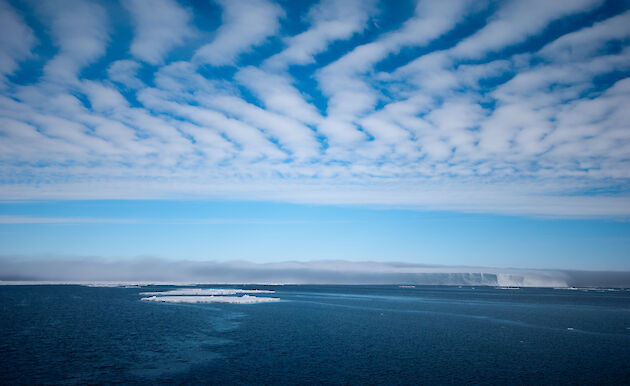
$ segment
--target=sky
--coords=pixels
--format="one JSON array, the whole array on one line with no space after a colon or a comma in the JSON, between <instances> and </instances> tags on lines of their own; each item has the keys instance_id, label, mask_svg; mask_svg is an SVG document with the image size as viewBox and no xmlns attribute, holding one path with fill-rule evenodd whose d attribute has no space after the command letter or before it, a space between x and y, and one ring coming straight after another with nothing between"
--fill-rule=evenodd
<instances>
[{"instance_id":1,"label":"sky","mask_svg":"<svg viewBox=\"0 0 630 386\"><path fill-rule=\"evenodd\" d=\"M630 270L630 2L621 0L439 1L322 0L318 1L223 0L184 1L0 0L0 257L54 261L70 258L130 259L150 256L167 260L272 262L335 260L550 269Z\"/></svg>"}]
</instances>

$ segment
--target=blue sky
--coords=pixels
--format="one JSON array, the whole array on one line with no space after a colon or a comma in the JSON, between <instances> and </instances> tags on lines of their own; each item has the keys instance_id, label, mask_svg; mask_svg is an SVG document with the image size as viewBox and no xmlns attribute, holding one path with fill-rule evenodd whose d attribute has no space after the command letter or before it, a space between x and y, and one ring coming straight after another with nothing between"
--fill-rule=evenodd
<instances>
[{"instance_id":1,"label":"blue sky","mask_svg":"<svg viewBox=\"0 0 630 386\"><path fill-rule=\"evenodd\" d=\"M585 0L549 1L306 1L228 0L0 1L0 256L83 256L129 258L148 255L173 259L270 261L334 259L543 268L630 269L630 109L630 3L626 1Z\"/></svg>"},{"instance_id":2,"label":"blue sky","mask_svg":"<svg viewBox=\"0 0 630 386\"><path fill-rule=\"evenodd\" d=\"M498 267L630 270L627 253L630 248L630 223L616 221L561 219L538 219L507 216L402 210L255 202L155 201L74 201L26 203L4 206L0 220L0 241L4 254L28 259L34 257L47 259L92 257L118 260L133 257L156 257L166 259L201 261L206 260L226 261L241 260L263 263L286 261L334 260L400 262L424 264L482 266Z\"/></svg>"}]
</instances>

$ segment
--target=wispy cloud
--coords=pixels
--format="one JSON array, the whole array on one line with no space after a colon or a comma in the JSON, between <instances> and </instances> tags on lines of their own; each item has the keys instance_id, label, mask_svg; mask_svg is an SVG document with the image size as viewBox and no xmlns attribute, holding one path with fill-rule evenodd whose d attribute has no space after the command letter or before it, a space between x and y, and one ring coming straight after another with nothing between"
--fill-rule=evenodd
<instances>
[{"instance_id":1,"label":"wispy cloud","mask_svg":"<svg viewBox=\"0 0 630 386\"><path fill-rule=\"evenodd\" d=\"M594 8L603 4L604 0L561 0L550 3L543 0L524 2L515 0L502 2L497 12L490 17L486 26L469 37L463 40L453 49L452 53L457 56L464 57L478 58L490 53L496 52L513 45L525 42L531 36L544 33L544 29L553 21L576 13L589 12Z\"/></svg>"},{"instance_id":2,"label":"wispy cloud","mask_svg":"<svg viewBox=\"0 0 630 386\"><path fill-rule=\"evenodd\" d=\"M343 221L303 220L289 220L258 218L170 218L119 218L97 217L44 217L30 216L8 215L0 215L0 224L10 225L43 224L149 224L190 225L280 225L303 224L322 223L341 222Z\"/></svg>"},{"instance_id":3,"label":"wispy cloud","mask_svg":"<svg viewBox=\"0 0 630 386\"><path fill-rule=\"evenodd\" d=\"M182 7L174 0L147 1L143 0L128 0L123 2L124 6L128 9L134 20L136 34L131 44L130 51L135 57L153 64L160 64L171 49L183 43L185 39L194 35L190 22L192 18L190 12Z\"/></svg>"},{"instance_id":4,"label":"wispy cloud","mask_svg":"<svg viewBox=\"0 0 630 386\"><path fill-rule=\"evenodd\" d=\"M542 2L419 2L406 14L396 13L382 3L324 0L309 7L261 0L221 1L207 7L168 0L157 2L128 1L116 4L85 0L32 2L17 8L2 0L0 47L0 199L67 198L209 198L372 205L568 217L630 217L629 180L630 118L626 106L630 97L627 7L610 8L598 0ZM128 35L116 33L115 15L129 15ZM38 20L44 27L27 24Z\"/></svg>"},{"instance_id":5,"label":"wispy cloud","mask_svg":"<svg viewBox=\"0 0 630 386\"><path fill-rule=\"evenodd\" d=\"M44 71L49 81L56 82L73 82L82 68L91 63L104 54L109 40L108 17L104 8L95 1L85 0L64 0L57 2L35 2L37 11L45 22L50 26L50 34L59 51L45 66Z\"/></svg>"},{"instance_id":6,"label":"wispy cloud","mask_svg":"<svg viewBox=\"0 0 630 386\"><path fill-rule=\"evenodd\" d=\"M202 63L207 63L218 66L234 64L239 54L243 53L262 43L270 36L275 34L280 28L279 18L285 14L282 8L278 5L266 0L244 0L240 1L218 0L222 8L222 24L217 31L212 42L203 46L196 51L194 59Z\"/></svg>"},{"instance_id":7,"label":"wispy cloud","mask_svg":"<svg viewBox=\"0 0 630 386\"><path fill-rule=\"evenodd\" d=\"M283 51L270 57L264 62L264 66L274 69L283 69L287 66L294 65L303 65L315 62L315 55L324 52L328 46L338 40L345 40L366 29L369 16L376 11L374 1L364 1L350 0L344 1L324 0L311 8L307 14L307 18L310 24L310 28L303 32L285 39L286 47Z\"/></svg>"},{"instance_id":8,"label":"wispy cloud","mask_svg":"<svg viewBox=\"0 0 630 386\"><path fill-rule=\"evenodd\" d=\"M33 47L36 41L33 31L24 21L22 16L5 0L0 1L0 87L4 87L6 81L5 77L11 74L18 69L19 62L31 56Z\"/></svg>"}]
</instances>

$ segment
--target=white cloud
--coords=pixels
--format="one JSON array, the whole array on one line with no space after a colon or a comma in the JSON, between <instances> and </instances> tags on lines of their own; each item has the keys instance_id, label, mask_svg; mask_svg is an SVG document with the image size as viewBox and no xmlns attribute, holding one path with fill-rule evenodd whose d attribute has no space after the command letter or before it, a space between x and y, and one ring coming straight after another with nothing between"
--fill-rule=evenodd
<instances>
[{"instance_id":1,"label":"white cloud","mask_svg":"<svg viewBox=\"0 0 630 386\"><path fill-rule=\"evenodd\" d=\"M200 63L206 63L216 66L233 65L240 54L248 51L254 47L263 43L269 37L277 33L280 27L279 18L284 15L284 11L278 5L266 0L242 0L238 1L222 0L216 0L222 7L222 24L217 31L212 42L201 47L195 54L195 60Z\"/></svg>"},{"instance_id":2,"label":"white cloud","mask_svg":"<svg viewBox=\"0 0 630 386\"><path fill-rule=\"evenodd\" d=\"M453 1L437 2L419 1L414 16L405 22L400 29L389 33L373 42L358 46L338 60L320 70L317 76L323 91L328 97L328 118L318 128L331 139L331 145L354 146L355 142L364 140L365 136L357 132L356 120L376 105L382 95L370 85L364 74L371 70L373 66L391 54L396 53L403 47L413 47L425 45L452 29L463 17L469 3L465 1Z\"/></svg>"},{"instance_id":3,"label":"white cloud","mask_svg":"<svg viewBox=\"0 0 630 386\"><path fill-rule=\"evenodd\" d=\"M0 0L0 87L4 86L5 77L13 73L17 70L19 62L32 56L31 51L36 42L32 29L24 23L22 16L5 0Z\"/></svg>"},{"instance_id":4,"label":"white cloud","mask_svg":"<svg viewBox=\"0 0 630 386\"><path fill-rule=\"evenodd\" d=\"M511 45L521 43L531 36L542 33L545 27L552 21L577 13L586 12L602 4L604 0L558 0L550 2L545 0L533 0L525 2L517 0L511 0L500 4L500 8L489 20L487 25L469 38L463 40L453 49L452 54L458 57L480 58L489 53L496 52Z\"/></svg>"},{"instance_id":5,"label":"white cloud","mask_svg":"<svg viewBox=\"0 0 630 386\"><path fill-rule=\"evenodd\" d=\"M338 41L361 35L374 11L356 2L321 2L304 13L304 28L296 36L281 36L279 21L284 12L278 4L265 1L222 2L223 22L208 45L199 48L194 59L163 64L168 52L190 35L190 12L173 3L159 3L153 19L137 20L134 57L118 55L128 42L120 42L110 57L104 55L109 40L106 8L87 1L72 1L60 7L47 3L32 3L50 30L50 39L57 50L43 69L44 78L24 85L7 80L0 96L0 198L221 198L400 206L411 208L558 216L630 216L627 193L622 192L630 177L628 115L630 56L625 13L579 28L547 43L540 51L514 54L509 48L543 33L554 20L592 10L599 2L582 0L529 9L520 3L497 3L497 10L485 3L421 1L410 18L382 34L375 25L360 40L365 43L331 52L339 57L323 67L314 59ZM21 42L0 39L0 51L6 55L5 75L16 71L19 62L28 58L35 43L32 31L14 10L2 14ZM283 43L256 64L238 62L241 54L255 49L276 33ZM491 14L484 25L457 41L440 38L459 29L469 14ZM106 71L108 77L81 76L81 70L92 64ZM159 23L165 4L173 7L173 20ZM232 65L236 68L200 68L198 64ZM147 39L153 27L167 38ZM599 189L612 191L608 195L583 193ZM128 2L127 6L142 8L146 3Z\"/></svg>"},{"instance_id":6,"label":"white cloud","mask_svg":"<svg viewBox=\"0 0 630 386\"><path fill-rule=\"evenodd\" d=\"M271 110L285 115L307 124L317 124L322 118L315 107L307 102L302 94L291 83L291 79L285 76L269 73L253 67L246 67L238 72L235 77L237 81L248 87L264 103L265 107Z\"/></svg>"},{"instance_id":7,"label":"white cloud","mask_svg":"<svg viewBox=\"0 0 630 386\"><path fill-rule=\"evenodd\" d=\"M415 11L415 15L406 21L400 29L385 34L373 42L358 46L337 61L324 68L322 72L360 73L369 70L381 60L391 54L396 53L403 47L415 47L427 44L450 30L463 19L471 2L453 0L440 2L418 1Z\"/></svg>"},{"instance_id":8,"label":"white cloud","mask_svg":"<svg viewBox=\"0 0 630 386\"><path fill-rule=\"evenodd\" d=\"M181 6L174 0L126 0L122 2L132 15L135 25L135 36L130 48L131 53L137 58L152 64L161 64L168 53L175 47L182 44L186 38L194 36L194 29L190 26L191 16L190 12Z\"/></svg>"},{"instance_id":9,"label":"white cloud","mask_svg":"<svg viewBox=\"0 0 630 386\"><path fill-rule=\"evenodd\" d=\"M265 61L265 65L271 68L280 69L293 64L307 64L315 61L314 56L326 50L330 44L337 40L347 39L364 30L369 17L375 11L374 1L348 0L343 1L335 0L323 0L310 9L307 18L311 26L309 29L297 35L285 39L287 46L283 51L271 57Z\"/></svg>"},{"instance_id":10,"label":"white cloud","mask_svg":"<svg viewBox=\"0 0 630 386\"><path fill-rule=\"evenodd\" d=\"M97 3L87 0L61 0L54 2L35 2L38 11L46 22L50 24L52 38L59 49L57 55L45 65L44 71L48 80L56 82L75 82L79 71L86 65L91 63L104 54L109 41L108 28L108 19L105 9Z\"/></svg>"},{"instance_id":11,"label":"white cloud","mask_svg":"<svg viewBox=\"0 0 630 386\"><path fill-rule=\"evenodd\" d=\"M538 54L548 60L554 62L558 62L583 61L599 53L607 48L606 43L613 41L620 41L630 37L630 29L626 26L630 25L630 12L629 11L597 23L592 26L564 35L544 47Z\"/></svg>"},{"instance_id":12,"label":"white cloud","mask_svg":"<svg viewBox=\"0 0 630 386\"><path fill-rule=\"evenodd\" d=\"M267 137L277 140L281 146L291 153L291 156L299 160L313 158L318 155L318 145L313 132L299 121L262 109L254 105L248 103L239 98L226 96L212 97L203 100L202 102L208 105L221 110L233 116L246 123L263 130Z\"/></svg>"},{"instance_id":13,"label":"white cloud","mask_svg":"<svg viewBox=\"0 0 630 386\"><path fill-rule=\"evenodd\" d=\"M118 60L110 65L107 71L108 76L111 80L131 89L139 88L143 86L143 82L137 78L137 74L141 64L132 60Z\"/></svg>"},{"instance_id":14,"label":"white cloud","mask_svg":"<svg viewBox=\"0 0 630 386\"><path fill-rule=\"evenodd\" d=\"M147 107L161 111L168 112L187 119L199 126L208 128L222 137L226 138L238 148L239 156L248 161L260 160L262 158L277 160L286 158L286 154L284 153L265 137L261 131L254 127L236 119L229 118L218 111L200 107L184 105L168 100L167 96L155 90L146 89L141 92L139 98Z\"/></svg>"}]
</instances>

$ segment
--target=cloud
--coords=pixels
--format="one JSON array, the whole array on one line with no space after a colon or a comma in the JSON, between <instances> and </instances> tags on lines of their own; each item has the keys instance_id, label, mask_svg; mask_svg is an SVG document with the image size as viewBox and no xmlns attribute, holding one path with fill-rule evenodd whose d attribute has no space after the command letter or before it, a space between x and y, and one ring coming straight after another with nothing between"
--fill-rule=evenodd
<instances>
[{"instance_id":1,"label":"cloud","mask_svg":"<svg viewBox=\"0 0 630 386\"><path fill-rule=\"evenodd\" d=\"M84 0L63 0L56 2L35 2L38 12L44 21L50 25L51 35L60 52L45 65L44 72L49 81L60 82L73 82L81 69L86 65L91 63L105 53L106 46L109 42L108 19L105 9L94 1Z\"/></svg>"},{"instance_id":2,"label":"cloud","mask_svg":"<svg viewBox=\"0 0 630 386\"><path fill-rule=\"evenodd\" d=\"M271 110L290 117L307 124L316 124L321 120L321 116L315 107L307 102L302 94L291 83L290 78L277 74L265 72L254 67L247 67L240 70L235 77L237 81L247 87L264 103L265 107Z\"/></svg>"},{"instance_id":3,"label":"cloud","mask_svg":"<svg viewBox=\"0 0 630 386\"><path fill-rule=\"evenodd\" d=\"M263 218L184 218L180 219L148 218L106 218L100 217L96 218L84 217L44 217L28 216L6 215L0 215L0 224L62 224L66 225L71 224L170 224L181 225L222 224L236 224L240 225L247 224L265 225L290 224L304 224L311 223L314 221L290 220L271 220Z\"/></svg>"},{"instance_id":4,"label":"cloud","mask_svg":"<svg viewBox=\"0 0 630 386\"><path fill-rule=\"evenodd\" d=\"M32 56L32 50L36 42L32 29L24 22L23 17L5 0L0 1L0 87L2 87L6 81L5 77L15 72L18 67L18 63Z\"/></svg>"},{"instance_id":5,"label":"cloud","mask_svg":"<svg viewBox=\"0 0 630 386\"><path fill-rule=\"evenodd\" d=\"M630 12L626 12L602 21L598 22L591 26L565 35L557 39L540 50L539 55L552 62L560 62L581 61L586 60L606 49L609 42L621 41L630 37L630 32L626 26L630 23Z\"/></svg>"},{"instance_id":6,"label":"cloud","mask_svg":"<svg viewBox=\"0 0 630 386\"><path fill-rule=\"evenodd\" d=\"M349 53L319 71L317 76L323 91L328 97L327 118L318 128L329 137L331 145L354 146L358 142L365 141L366 137L359 132L355 119L373 109L382 97L380 92L374 89L363 75L388 56L398 52L404 47L415 47L427 44L453 28L463 17L468 3L464 1L452 2L418 2L414 16L405 22L400 29L389 33L373 42L358 46Z\"/></svg>"},{"instance_id":7,"label":"cloud","mask_svg":"<svg viewBox=\"0 0 630 386\"><path fill-rule=\"evenodd\" d=\"M45 281L85 283L96 282L138 283L163 282L229 284L249 283L266 284L393 284L500 286L547 287L587 286L610 287L630 287L630 272L604 272L518 269L479 267L437 266L397 263L334 261L284 262L261 264L238 261L225 262L203 261L171 261L149 258L125 260L73 259L12 258L7 256L0 258L0 281Z\"/></svg>"},{"instance_id":8,"label":"cloud","mask_svg":"<svg viewBox=\"0 0 630 386\"><path fill-rule=\"evenodd\" d=\"M242 99L230 97L221 97L219 98L212 98L207 101L208 105L218 108L224 111L246 123L263 130L267 137L274 140L293 157L297 159L308 159L318 156L318 149L319 145L316 140L313 132L303 124L295 119L262 109L254 105L246 103Z\"/></svg>"},{"instance_id":9,"label":"cloud","mask_svg":"<svg viewBox=\"0 0 630 386\"><path fill-rule=\"evenodd\" d=\"M161 64L168 53L175 47L182 44L186 38L192 37L195 33L190 24L192 18L190 12L181 6L174 0L147 1L143 0L125 0L123 4L131 14L135 24L135 36L131 44L130 51L137 58L152 64Z\"/></svg>"},{"instance_id":10,"label":"cloud","mask_svg":"<svg viewBox=\"0 0 630 386\"><path fill-rule=\"evenodd\" d=\"M364 30L369 17L375 10L374 1L367 1L349 0L345 1L329 0L324 0L311 8L308 13L307 18L311 26L308 30L286 39L286 48L281 52L271 57L265 61L264 65L276 69L282 69L287 66L296 64L302 65L314 62L316 55L326 50L328 46L337 40L347 39Z\"/></svg>"},{"instance_id":11,"label":"cloud","mask_svg":"<svg viewBox=\"0 0 630 386\"><path fill-rule=\"evenodd\" d=\"M500 5L500 9L490 18L486 26L468 38L460 42L452 51L453 55L461 57L479 58L488 53L496 52L511 45L521 43L533 35L542 33L544 29L550 22L576 13L587 12L602 4L604 0L559 0L552 3L542 0L531 1L527 3L516 0L504 2Z\"/></svg>"},{"instance_id":12,"label":"cloud","mask_svg":"<svg viewBox=\"0 0 630 386\"><path fill-rule=\"evenodd\" d=\"M627 27L628 9L601 8L599 0L561 1L533 6L518 2L418 1L409 14L393 14L377 3L320 1L309 8L268 1L221 1L221 25L215 29L200 4L156 3L128 2L121 4L68 0L62 3L36 2L17 10L3 2L3 25L16 39L0 39L3 86L0 95L0 199L171 198L270 200L306 203L347 204L540 216L629 218L630 212L628 189L630 178L628 110L630 58ZM125 27L136 33L128 38L117 30L125 20L112 24L108 16L125 12L135 15ZM204 46L191 37L195 28L212 33ZM169 52L178 47L177 61L169 61ZM39 17L45 29L29 25Z\"/></svg>"},{"instance_id":13,"label":"cloud","mask_svg":"<svg viewBox=\"0 0 630 386\"><path fill-rule=\"evenodd\" d=\"M135 89L143 86L143 82L138 79L137 75L140 68L141 64L132 60L118 60L110 65L107 71L108 76L111 80L120 84L128 88Z\"/></svg>"},{"instance_id":14,"label":"cloud","mask_svg":"<svg viewBox=\"0 0 630 386\"><path fill-rule=\"evenodd\" d=\"M279 18L284 16L284 11L278 5L265 0L244 0L240 1L216 0L222 7L222 24L216 32L212 42L203 46L196 51L194 58L200 63L206 63L216 66L230 65L234 64L239 55L262 43L270 36L276 34L280 27Z\"/></svg>"}]
</instances>

